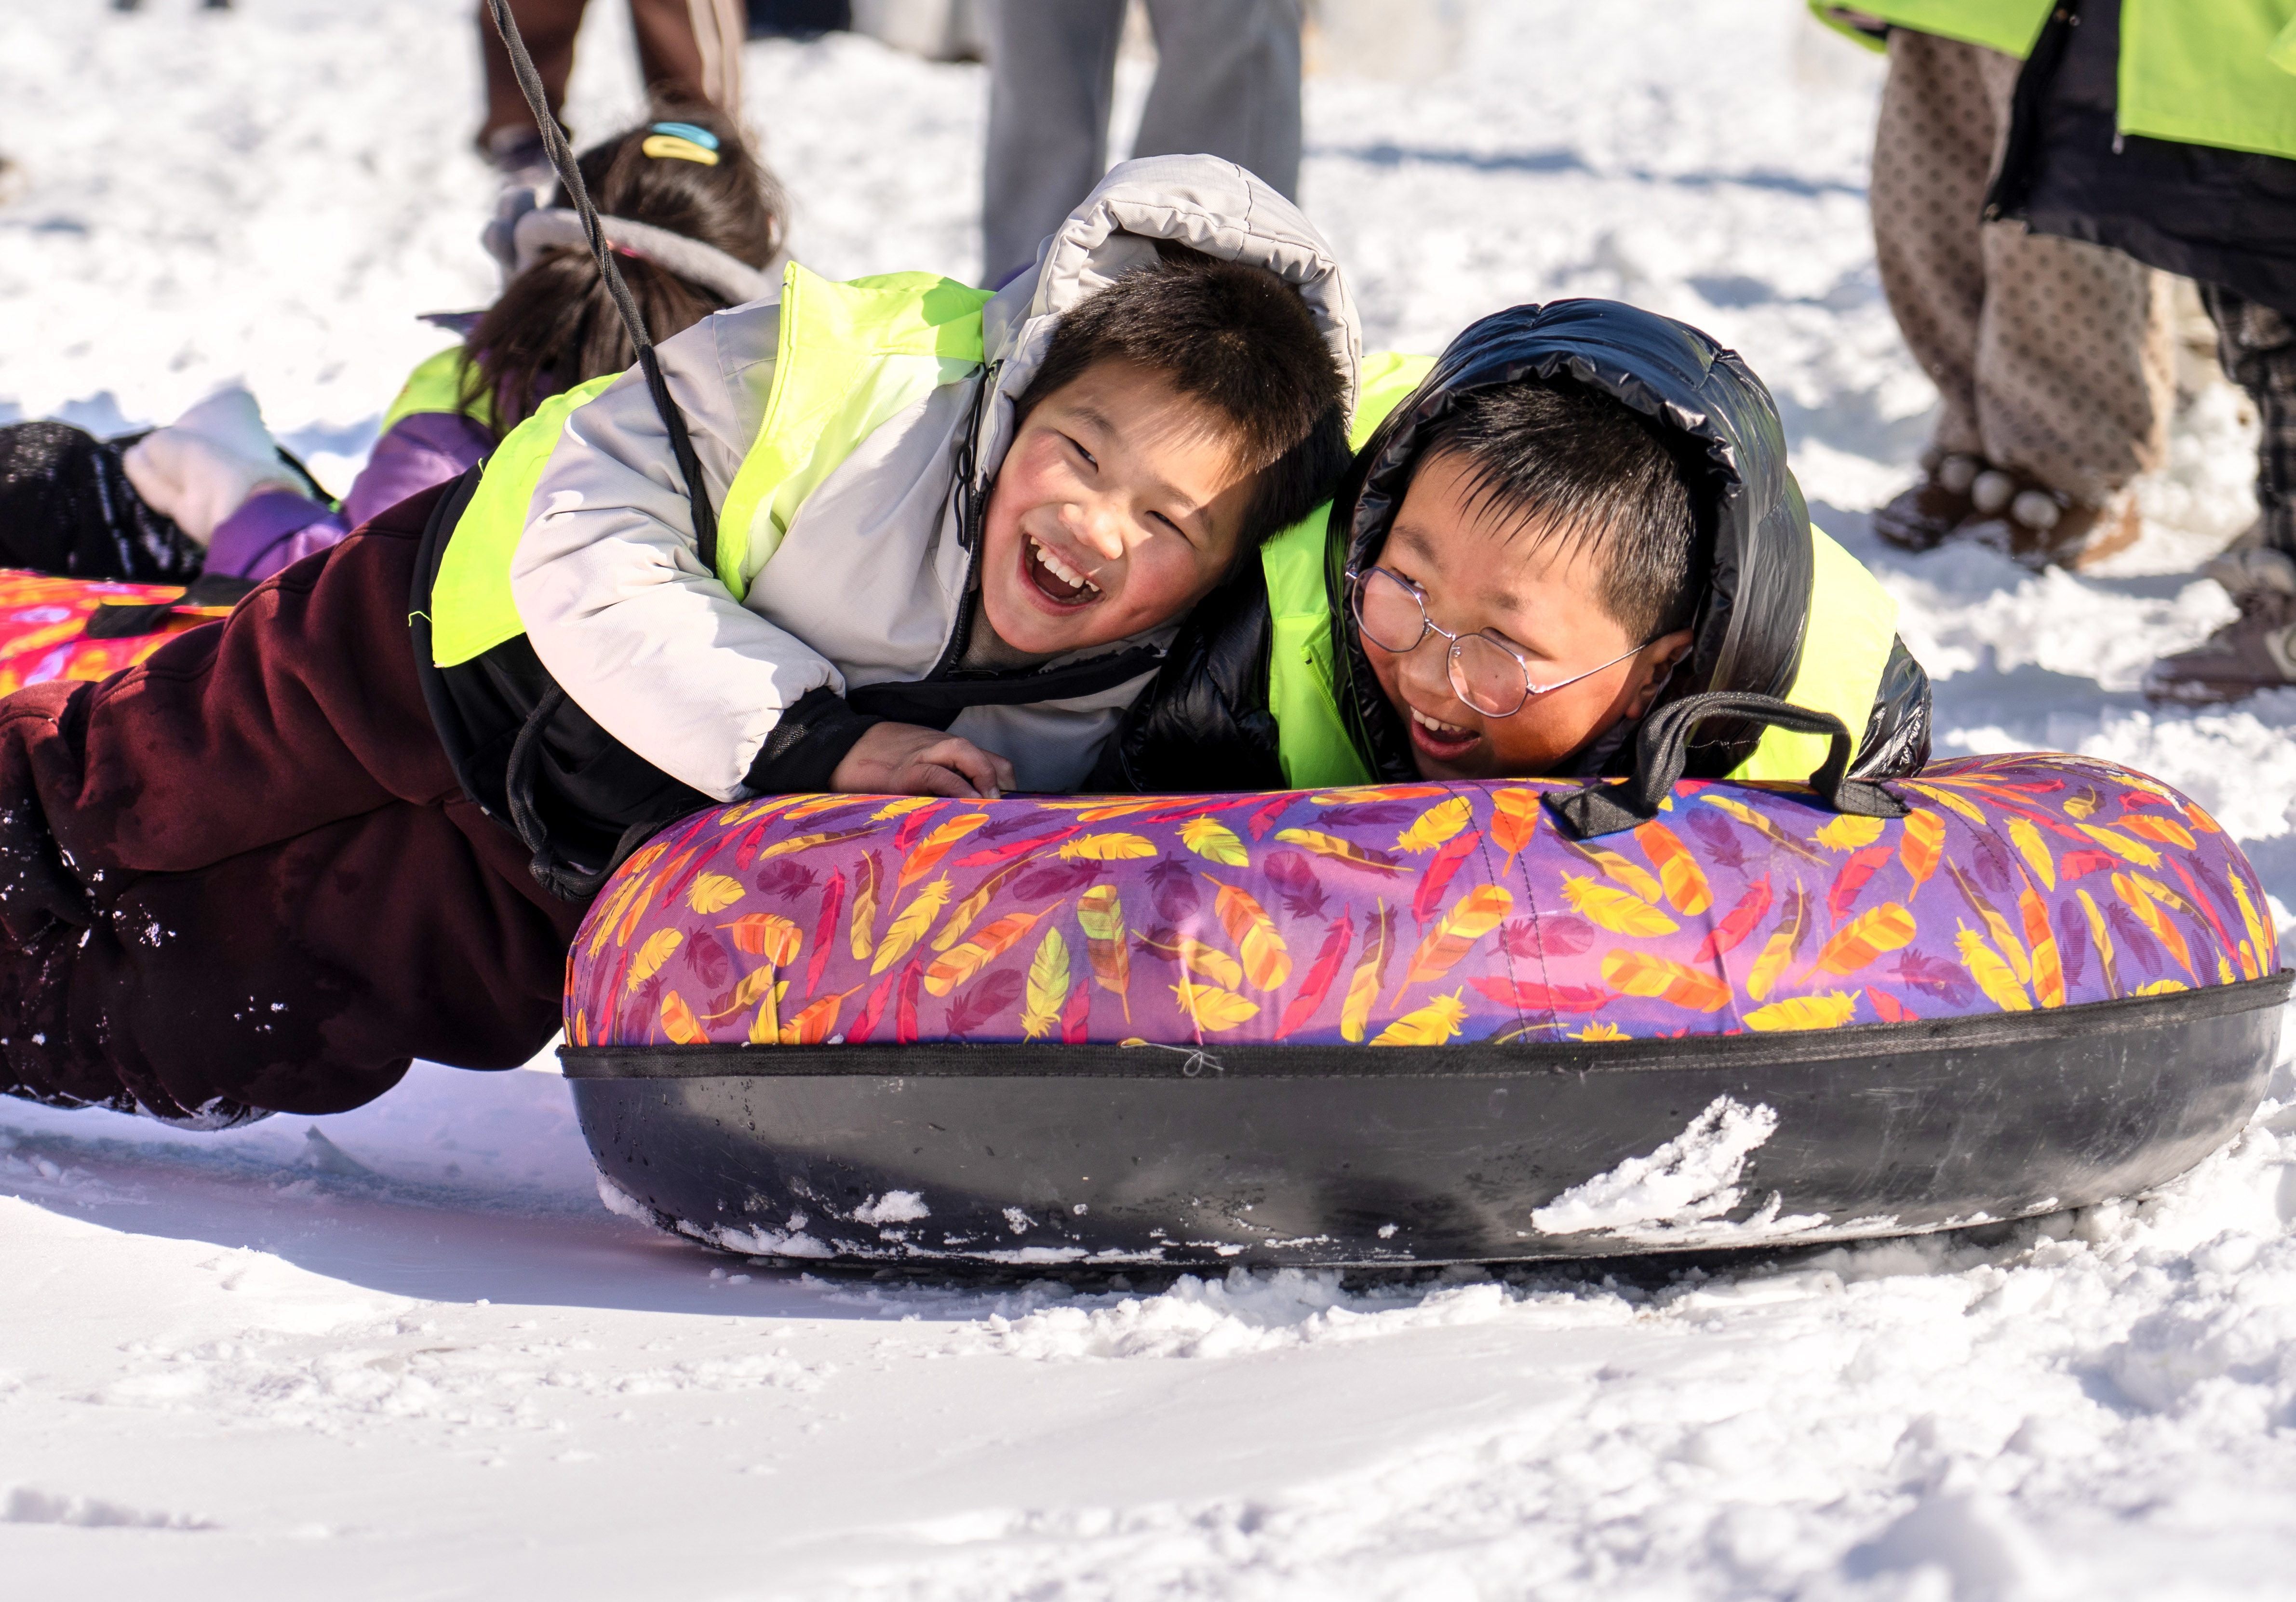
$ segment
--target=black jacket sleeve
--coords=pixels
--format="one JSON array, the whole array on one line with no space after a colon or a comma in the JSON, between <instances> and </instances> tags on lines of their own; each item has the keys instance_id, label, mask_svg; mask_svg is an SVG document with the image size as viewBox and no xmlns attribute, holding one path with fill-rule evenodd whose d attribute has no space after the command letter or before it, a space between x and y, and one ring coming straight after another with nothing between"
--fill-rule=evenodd
<instances>
[{"instance_id":1,"label":"black jacket sleeve","mask_svg":"<svg viewBox=\"0 0 2296 1602\"><path fill-rule=\"evenodd\" d=\"M1863 780L1900 778L1917 772L1927 764L1931 754L1931 684L1925 671L1899 639L1895 639L1849 774Z\"/></svg>"},{"instance_id":2,"label":"black jacket sleeve","mask_svg":"<svg viewBox=\"0 0 2296 1602\"><path fill-rule=\"evenodd\" d=\"M828 790L834 770L867 729L884 719L858 712L824 685L808 691L786 708L761 746L745 777L750 792L760 795Z\"/></svg>"},{"instance_id":3,"label":"black jacket sleeve","mask_svg":"<svg viewBox=\"0 0 2296 1602\"><path fill-rule=\"evenodd\" d=\"M1133 705L1086 783L1089 789L1104 792L1251 791L1283 789L1275 723L1268 708L1270 621L1264 577L1255 561L1238 578L1198 603L1175 640L1155 680Z\"/></svg>"}]
</instances>

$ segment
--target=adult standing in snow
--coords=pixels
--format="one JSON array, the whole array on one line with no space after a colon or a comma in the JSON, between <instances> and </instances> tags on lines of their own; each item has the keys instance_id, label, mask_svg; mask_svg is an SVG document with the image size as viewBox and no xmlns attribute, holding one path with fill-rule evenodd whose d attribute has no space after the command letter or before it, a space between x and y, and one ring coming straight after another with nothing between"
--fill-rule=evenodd
<instances>
[{"instance_id":1,"label":"adult standing in snow","mask_svg":"<svg viewBox=\"0 0 2296 1602\"><path fill-rule=\"evenodd\" d=\"M737 127L740 121L740 61L746 29L746 11L740 0L627 0L646 93L658 103L713 105ZM487 78L488 110L476 141L480 151L507 176L537 188L550 180L539 133L483 0L476 12ZM574 46L587 0L511 0L510 10L543 81L553 116L562 112L572 65Z\"/></svg>"},{"instance_id":2,"label":"adult standing in snow","mask_svg":"<svg viewBox=\"0 0 2296 1602\"><path fill-rule=\"evenodd\" d=\"M1037 249L1106 172L1114 71L1128 0L989 0L988 14L990 95L983 215L984 284L997 284L1029 265ZM1236 161L1288 199L1295 198L1300 157L1301 0L1145 0L1159 55L1158 71L1134 143L1134 156L1203 152Z\"/></svg>"},{"instance_id":3,"label":"adult standing in snow","mask_svg":"<svg viewBox=\"0 0 2296 1602\"><path fill-rule=\"evenodd\" d=\"M2164 461L2173 397L2173 328L2167 280L2139 262L2092 242L2034 235L2017 224L1983 220L1987 183L2001 163L2021 63L2050 11L2049 0L1873 0L1850 9L1811 0L1822 19L1888 51L1890 61L1874 143L1870 194L1880 278L1905 340L1939 389L1943 407L1918 481L1874 514L1875 531L1898 547L1922 552L1953 538L1991 544L2027 565L2081 567L2132 544L2141 530L2130 480Z\"/></svg>"},{"instance_id":4,"label":"adult standing in snow","mask_svg":"<svg viewBox=\"0 0 2296 1602\"><path fill-rule=\"evenodd\" d=\"M2261 419L2257 523L2204 570L2232 593L2241 614L2201 646L2157 663L2145 686L2155 698L2188 702L2228 702L2259 689L2296 686L2296 0L2250 0L2244 4L2162 8L2088 0L2058 7L2039 37L2018 87L2013 126L1988 208L2045 233L2112 246L2155 266L2194 278L2216 329L2225 372L2251 395Z\"/></svg>"}]
</instances>

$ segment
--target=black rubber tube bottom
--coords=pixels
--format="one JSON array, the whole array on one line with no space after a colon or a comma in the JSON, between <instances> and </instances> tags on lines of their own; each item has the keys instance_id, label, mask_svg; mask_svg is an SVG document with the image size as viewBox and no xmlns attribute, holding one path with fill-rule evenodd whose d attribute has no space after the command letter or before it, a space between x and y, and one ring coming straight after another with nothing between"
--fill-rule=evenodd
<instances>
[{"instance_id":1,"label":"black rubber tube bottom","mask_svg":"<svg viewBox=\"0 0 2296 1602\"><path fill-rule=\"evenodd\" d=\"M1804 1033L1614 1042L1490 1043L1422 1049L998 1045L569 1048L561 1054L611 1201L707 1244L753 1255L840 1262L1357 1265L1605 1256L1905 1234L2030 1215L2137 1193L2180 1174L2239 1132L2264 1093L2292 977L2285 973L2239 985L2030 1013Z\"/></svg>"}]
</instances>

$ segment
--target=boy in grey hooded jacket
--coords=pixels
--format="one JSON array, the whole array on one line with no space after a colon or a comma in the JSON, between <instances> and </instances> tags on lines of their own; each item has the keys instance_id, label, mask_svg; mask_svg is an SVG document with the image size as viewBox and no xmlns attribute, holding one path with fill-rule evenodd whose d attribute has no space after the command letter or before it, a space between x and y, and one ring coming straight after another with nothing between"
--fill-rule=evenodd
<instances>
[{"instance_id":1,"label":"boy in grey hooded jacket","mask_svg":"<svg viewBox=\"0 0 2296 1602\"><path fill-rule=\"evenodd\" d=\"M1233 162L1166 156L1119 166L1040 249L1037 263L979 308L979 354L944 347L926 379L839 378L824 397L792 394L817 372L892 335L856 331L882 279L834 287L792 269L782 299L719 314L660 347L661 364L722 523L716 571L705 568L664 425L635 373L562 411L537 476L504 481L524 519L507 564L519 639L434 650L447 745L474 796L537 821L538 859L561 849L590 876L655 822L715 800L810 789L966 795L1074 789L1155 669L1181 616L1256 544L1320 503L1342 467L1361 351L1351 301L1328 248L1292 205ZM428 612L443 639L452 563L496 498L460 513ZM507 784L497 748L556 691L564 696ZM791 445L827 411L853 437L808 456Z\"/></svg>"},{"instance_id":2,"label":"boy in grey hooded jacket","mask_svg":"<svg viewBox=\"0 0 2296 1602\"><path fill-rule=\"evenodd\" d=\"M1182 157L1120 168L1001 297L922 275L839 287L792 272L781 303L722 312L660 347L672 395L691 417L708 494L722 511L715 568L704 568L661 424L627 375L576 385L512 433L477 476L416 495L258 586L226 620L186 633L110 681L30 686L0 704L0 1092L219 1126L266 1110L342 1111L388 1090L412 1059L506 1068L541 1050L558 1025L565 956L594 873L668 817L760 789L968 790L1074 783L1152 669L1178 612L1263 534L1306 514L1346 464L1341 409L1355 376L1356 327L1330 255L1291 207L1233 165ZM1304 349L1267 366L1248 359L1287 316ZM1159 323L1158 312L1200 303L1193 321ZM822 383L824 351L848 363Z\"/></svg>"}]
</instances>

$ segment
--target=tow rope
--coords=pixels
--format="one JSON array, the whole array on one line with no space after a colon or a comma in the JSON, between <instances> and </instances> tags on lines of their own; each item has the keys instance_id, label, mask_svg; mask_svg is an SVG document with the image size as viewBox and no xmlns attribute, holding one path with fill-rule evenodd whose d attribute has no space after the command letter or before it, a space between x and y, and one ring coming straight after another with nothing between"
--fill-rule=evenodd
<instances>
[{"instance_id":1,"label":"tow rope","mask_svg":"<svg viewBox=\"0 0 2296 1602\"><path fill-rule=\"evenodd\" d=\"M718 521L684 418L670 396L641 310L620 274L563 129L549 110L545 92L505 0L487 0L488 12L508 53L515 76L532 112L554 171L575 205L592 254L633 343L650 396L666 428L691 508L701 564L714 576L718 568Z\"/></svg>"}]
</instances>

